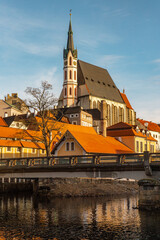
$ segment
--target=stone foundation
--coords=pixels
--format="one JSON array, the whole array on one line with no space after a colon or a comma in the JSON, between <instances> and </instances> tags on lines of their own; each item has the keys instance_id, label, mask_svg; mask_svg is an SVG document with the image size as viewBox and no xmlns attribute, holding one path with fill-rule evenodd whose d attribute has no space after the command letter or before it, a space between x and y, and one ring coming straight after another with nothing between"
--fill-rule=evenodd
<instances>
[{"instance_id":1,"label":"stone foundation","mask_svg":"<svg viewBox=\"0 0 160 240\"><path fill-rule=\"evenodd\" d=\"M47 181L39 180L39 184L38 195L40 196L47 195L50 197L86 197L107 196L124 196L138 193L138 185L136 181L123 180L119 179L94 178L55 178L53 179L48 179L48 183Z\"/></svg>"},{"instance_id":2,"label":"stone foundation","mask_svg":"<svg viewBox=\"0 0 160 240\"><path fill-rule=\"evenodd\" d=\"M138 182L139 188L139 209L150 210L160 209L160 182L159 180L147 179L143 179Z\"/></svg>"}]
</instances>

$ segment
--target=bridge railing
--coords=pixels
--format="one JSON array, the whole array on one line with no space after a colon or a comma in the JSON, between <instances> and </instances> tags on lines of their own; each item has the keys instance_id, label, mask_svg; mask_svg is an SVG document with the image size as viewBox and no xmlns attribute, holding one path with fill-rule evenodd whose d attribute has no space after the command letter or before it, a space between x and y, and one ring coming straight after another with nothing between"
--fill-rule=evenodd
<instances>
[{"instance_id":1,"label":"bridge railing","mask_svg":"<svg viewBox=\"0 0 160 240\"><path fill-rule=\"evenodd\" d=\"M155 162L159 163L160 161L160 153L150 153L149 156L150 163L157 163Z\"/></svg>"},{"instance_id":2,"label":"bridge railing","mask_svg":"<svg viewBox=\"0 0 160 240\"><path fill-rule=\"evenodd\" d=\"M98 165L98 164L102 165L121 164L119 165L126 164L135 164L139 163L141 164L144 160L144 156L142 152L142 154L138 154L133 154L94 154L89 155L63 156L53 156L46 158L48 157L38 157L32 158L34 157L26 158L16 158L0 159L0 168L7 167L13 167L11 168L18 167L49 167L69 165L73 166L78 165ZM151 154L151 158L155 161L159 161L160 159L160 153L159 155L155 154Z\"/></svg>"}]
</instances>

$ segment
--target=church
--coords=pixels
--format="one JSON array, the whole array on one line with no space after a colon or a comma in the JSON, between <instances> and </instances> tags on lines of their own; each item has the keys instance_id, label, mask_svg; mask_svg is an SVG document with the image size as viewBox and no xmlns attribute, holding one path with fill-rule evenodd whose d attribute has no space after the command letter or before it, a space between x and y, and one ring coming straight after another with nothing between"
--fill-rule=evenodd
<instances>
[{"instance_id":1,"label":"church","mask_svg":"<svg viewBox=\"0 0 160 240\"><path fill-rule=\"evenodd\" d=\"M75 114L76 110L78 115L82 111L92 116L93 122L92 126L99 132L105 136L106 128L116 123L121 122L126 122L130 124L135 125L136 118L136 114L134 110L131 106L125 92L121 93L112 79L110 75L106 69L96 66L78 59L78 51L74 47L73 35L71 19L71 12L70 17L68 34L67 45L63 52L63 58L64 64L63 71L64 73L63 86L58 102L58 109L62 110L64 115L68 113L68 115L73 117L72 110ZM73 124L77 124L75 120Z\"/></svg>"}]
</instances>

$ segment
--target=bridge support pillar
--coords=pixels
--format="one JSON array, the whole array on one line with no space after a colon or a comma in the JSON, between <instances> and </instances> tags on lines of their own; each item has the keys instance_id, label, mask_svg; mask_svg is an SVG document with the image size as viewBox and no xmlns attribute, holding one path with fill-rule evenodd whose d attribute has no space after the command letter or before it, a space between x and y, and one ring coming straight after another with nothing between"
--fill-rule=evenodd
<instances>
[{"instance_id":1,"label":"bridge support pillar","mask_svg":"<svg viewBox=\"0 0 160 240\"><path fill-rule=\"evenodd\" d=\"M144 164L145 174L148 176L152 176L152 170L149 163L149 159L150 155L149 156L149 151L144 151Z\"/></svg>"},{"instance_id":2,"label":"bridge support pillar","mask_svg":"<svg viewBox=\"0 0 160 240\"><path fill-rule=\"evenodd\" d=\"M139 186L139 209L149 210L153 210L160 209L160 181L155 179L143 179L138 182Z\"/></svg>"},{"instance_id":3,"label":"bridge support pillar","mask_svg":"<svg viewBox=\"0 0 160 240\"><path fill-rule=\"evenodd\" d=\"M32 183L33 183L33 193L36 194L38 193L39 187L39 179L34 179Z\"/></svg>"}]
</instances>

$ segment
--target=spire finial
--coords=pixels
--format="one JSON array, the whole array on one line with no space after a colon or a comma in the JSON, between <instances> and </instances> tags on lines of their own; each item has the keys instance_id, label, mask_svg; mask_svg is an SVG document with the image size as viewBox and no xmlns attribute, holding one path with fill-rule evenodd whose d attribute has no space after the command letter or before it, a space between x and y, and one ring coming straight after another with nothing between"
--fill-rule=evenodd
<instances>
[{"instance_id":1,"label":"spire finial","mask_svg":"<svg viewBox=\"0 0 160 240\"><path fill-rule=\"evenodd\" d=\"M70 20L71 18L72 12L71 14L72 10L73 9L70 9L70 15L69 13L70 16Z\"/></svg>"}]
</instances>

